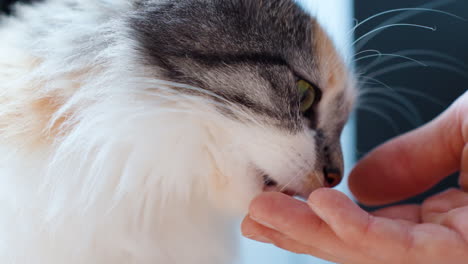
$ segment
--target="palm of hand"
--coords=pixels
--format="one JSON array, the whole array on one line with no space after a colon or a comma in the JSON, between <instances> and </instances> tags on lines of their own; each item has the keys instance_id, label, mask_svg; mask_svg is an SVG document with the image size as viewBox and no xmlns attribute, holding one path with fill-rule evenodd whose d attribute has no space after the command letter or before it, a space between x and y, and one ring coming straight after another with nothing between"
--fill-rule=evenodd
<instances>
[{"instance_id":1,"label":"palm of hand","mask_svg":"<svg viewBox=\"0 0 468 264\"><path fill-rule=\"evenodd\" d=\"M452 189L427 199L422 205L397 206L384 209L370 214L362 210L343 194L333 190L322 189L313 193L306 204L281 194L264 194L252 202L249 216L245 218L242 228L245 236L264 242L272 243L290 251L312 255L338 263L351 264L411 264L468 263L468 193L462 190L468 191L468 91L447 111L437 119L424 127L385 144L374 151L361 161L350 176L350 188L360 201L373 205L389 203L404 199L428 189L447 175L460 170L460 190Z\"/></svg>"}]
</instances>

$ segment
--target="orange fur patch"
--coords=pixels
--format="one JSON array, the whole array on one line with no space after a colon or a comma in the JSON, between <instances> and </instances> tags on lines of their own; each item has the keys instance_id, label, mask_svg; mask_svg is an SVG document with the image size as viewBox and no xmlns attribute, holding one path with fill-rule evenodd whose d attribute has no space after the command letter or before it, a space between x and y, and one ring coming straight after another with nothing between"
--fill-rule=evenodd
<instances>
[{"instance_id":1,"label":"orange fur patch","mask_svg":"<svg viewBox=\"0 0 468 264\"><path fill-rule=\"evenodd\" d=\"M334 44L326 32L322 28L318 23L314 22L313 32L314 44L314 54L317 54L319 63L318 67L322 77L324 75L323 84L332 89L341 85L346 81L344 80L340 80L337 76L346 76L346 68L340 56L337 52L336 48Z\"/></svg>"},{"instance_id":2,"label":"orange fur patch","mask_svg":"<svg viewBox=\"0 0 468 264\"><path fill-rule=\"evenodd\" d=\"M48 82L47 80L38 80L21 87L12 87L10 94L0 97L0 102L8 104L11 103L15 105L5 113L0 113L0 136L11 142L17 142L32 147L49 144L61 135L66 134L70 128L65 125L69 118L74 113L67 113L59 117L55 120L52 120L53 116L64 104L69 96L71 95L81 87L82 81L85 78L92 72L89 68L75 72L68 73L54 81L59 81L64 84L63 88L56 92L42 95L40 92ZM39 59L33 59L23 67L27 73L40 65L42 61Z\"/></svg>"}]
</instances>

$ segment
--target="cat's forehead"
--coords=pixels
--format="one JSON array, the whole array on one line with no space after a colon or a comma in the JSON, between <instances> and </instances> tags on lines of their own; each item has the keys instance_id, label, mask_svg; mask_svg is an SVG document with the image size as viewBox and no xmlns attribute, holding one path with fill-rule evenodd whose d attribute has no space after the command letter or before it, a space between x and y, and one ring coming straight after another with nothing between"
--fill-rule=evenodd
<instances>
[{"instance_id":1,"label":"cat's forehead","mask_svg":"<svg viewBox=\"0 0 468 264\"><path fill-rule=\"evenodd\" d=\"M282 53L283 57L294 49L308 49L312 43L312 36L311 35L313 26L311 17L292 1L262 1L233 0L229 1L217 1L213 11L223 17L226 21L223 25L222 33L226 33L235 45L253 51L277 53Z\"/></svg>"},{"instance_id":2,"label":"cat's forehead","mask_svg":"<svg viewBox=\"0 0 468 264\"><path fill-rule=\"evenodd\" d=\"M205 54L207 53L226 54L258 53L281 57L293 56L294 52L298 50L307 50L307 54L311 55L313 24L313 19L307 14L292 0L268 0L264 1L250 0L182 0L178 1L159 1L155 4L148 0L148 6L140 6L138 13L134 18L132 22L138 33L142 34L151 33L139 39L146 41L145 45L159 47L159 52L168 55L179 55L186 52Z\"/></svg>"}]
</instances>

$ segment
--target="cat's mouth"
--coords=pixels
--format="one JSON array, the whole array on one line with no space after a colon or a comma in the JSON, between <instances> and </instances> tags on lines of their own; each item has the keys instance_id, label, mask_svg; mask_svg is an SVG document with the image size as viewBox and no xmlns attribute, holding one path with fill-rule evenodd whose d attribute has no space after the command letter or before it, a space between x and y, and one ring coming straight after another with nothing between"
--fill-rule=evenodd
<instances>
[{"instance_id":1,"label":"cat's mouth","mask_svg":"<svg viewBox=\"0 0 468 264\"><path fill-rule=\"evenodd\" d=\"M311 184L306 184L299 186L293 186L290 181L286 184L282 184L277 181L265 173L261 174L263 182L263 192L279 192L293 197L297 197L303 199L307 199L310 194L315 190L319 188L324 187L331 188L335 186L339 183L341 177L339 172L337 172L334 170L329 170L323 172L323 179L321 182L317 177L315 183ZM312 174L308 177L314 177L311 175L318 176L313 174Z\"/></svg>"},{"instance_id":2,"label":"cat's mouth","mask_svg":"<svg viewBox=\"0 0 468 264\"><path fill-rule=\"evenodd\" d=\"M265 174L263 176L263 191L266 192L280 192L290 196L299 196L301 197L298 192L290 189L286 188L286 186L280 186L277 181L276 181L269 176Z\"/></svg>"}]
</instances>

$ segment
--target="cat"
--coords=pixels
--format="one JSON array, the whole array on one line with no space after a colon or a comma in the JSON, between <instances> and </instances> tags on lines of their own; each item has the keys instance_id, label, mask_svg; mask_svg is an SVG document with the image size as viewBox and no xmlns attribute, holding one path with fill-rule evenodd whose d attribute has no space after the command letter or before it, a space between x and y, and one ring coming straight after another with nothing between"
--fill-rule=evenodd
<instances>
[{"instance_id":1,"label":"cat","mask_svg":"<svg viewBox=\"0 0 468 264\"><path fill-rule=\"evenodd\" d=\"M236 220L247 212L249 202L263 191L277 191L305 197L318 187L332 187L339 183L343 173L343 162L339 137L355 101L355 84L352 73L319 23L292 0L141 0L45 0L35 4L16 6L13 16L2 16L0 23L0 263L5 264L101 264L232 263L236 255Z\"/></svg>"}]
</instances>

